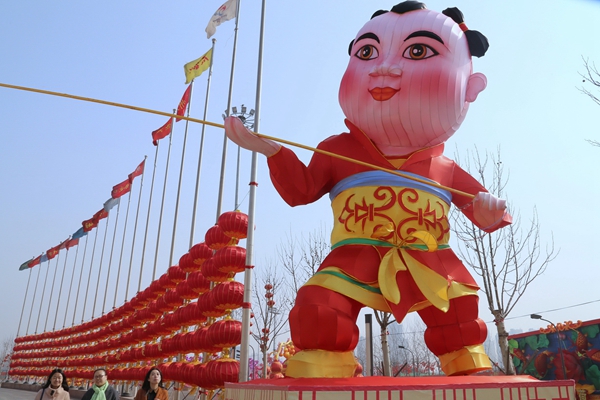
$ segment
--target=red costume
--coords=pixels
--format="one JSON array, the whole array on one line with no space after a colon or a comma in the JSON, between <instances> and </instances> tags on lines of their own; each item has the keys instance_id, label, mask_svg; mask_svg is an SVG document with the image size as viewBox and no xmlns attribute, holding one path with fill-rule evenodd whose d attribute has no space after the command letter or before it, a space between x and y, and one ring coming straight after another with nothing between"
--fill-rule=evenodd
<instances>
[{"instance_id":1,"label":"red costume","mask_svg":"<svg viewBox=\"0 0 600 400\"><path fill-rule=\"evenodd\" d=\"M447 245L449 231L446 212L441 208L429 207L438 199L450 200L472 220L470 198L431 188L418 190L378 183L371 180L364 185L377 192L387 206L379 207L353 192L346 197L352 201L334 211L335 224L332 244L334 248L322 264L317 274L299 291L295 306L290 314L292 340L298 348L344 352L354 350L358 340L357 316L364 304L383 311L393 312L399 323L409 311L418 311L428 328L425 335L426 342L433 353L440 356L471 346L482 344L486 336L486 325L478 317L477 296L473 296L478 288L475 282L461 262ZM347 121L350 132L330 137L319 144L317 148L386 168L417 175L445 186L473 194L486 191L484 187L452 161L442 155L443 144L417 151L403 160L388 160L378 150L364 133ZM308 204L333 191L342 193L345 188L339 188L340 181L351 179L356 175L370 171L368 167L316 153L307 168L290 149L281 147L280 151L268 158L272 181L282 198L292 206ZM382 258L393 247L402 247L413 258L445 279L446 290L458 282L460 294L450 294L447 305L436 308L408 270L394 273L401 298L398 305L386 298L382 300L377 282ZM391 203L402 208L424 190L435 192L425 203L430 212L423 207L401 213L400 220L391 218ZM417 230L429 232L441 246L435 251L421 251L410 234ZM375 220L383 207L378 217L392 220L394 227L375 239L367 222ZM399 228L413 214L419 215L408 229ZM334 238L336 229L341 231L342 244ZM505 221L493 228L499 228L509 223ZM327 280L332 277L335 282L328 285ZM393 164L403 164L396 169ZM357 231L362 226L362 232Z\"/></svg>"}]
</instances>

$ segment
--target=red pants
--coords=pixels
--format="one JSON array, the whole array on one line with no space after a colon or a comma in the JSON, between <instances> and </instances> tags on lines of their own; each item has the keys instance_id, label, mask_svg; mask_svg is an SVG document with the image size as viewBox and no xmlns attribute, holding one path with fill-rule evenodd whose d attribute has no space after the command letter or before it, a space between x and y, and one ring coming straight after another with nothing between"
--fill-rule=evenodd
<instances>
[{"instance_id":1,"label":"red pants","mask_svg":"<svg viewBox=\"0 0 600 400\"><path fill-rule=\"evenodd\" d=\"M356 321L363 304L340 294L319 286L304 286L299 290L295 305L289 315L292 340L295 346L303 350L312 350L316 349L341 352L354 350L358 342L359 332ZM418 312L427 327L425 334L425 341L431 352L438 356L458 350L466 346L482 344L486 338L487 330L485 323L478 316L478 296L469 295L450 300L450 310L445 313L432 306L426 308ZM397 321L402 321L414 303L407 292L401 290L403 300L392 308Z\"/></svg>"}]
</instances>

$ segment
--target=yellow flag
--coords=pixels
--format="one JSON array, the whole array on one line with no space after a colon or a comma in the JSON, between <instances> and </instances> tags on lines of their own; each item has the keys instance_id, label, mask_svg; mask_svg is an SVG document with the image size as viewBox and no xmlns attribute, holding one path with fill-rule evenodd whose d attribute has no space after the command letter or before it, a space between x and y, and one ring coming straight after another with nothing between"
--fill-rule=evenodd
<instances>
[{"instance_id":1,"label":"yellow flag","mask_svg":"<svg viewBox=\"0 0 600 400\"><path fill-rule=\"evenodd\" d=\"M200 76L203 72L209 68L211 62L212 54L212 48L203 55L203 56L184 65L184 69L186 77L186 84L190 83L194 78Z\"/></svg>"}]
</instances>

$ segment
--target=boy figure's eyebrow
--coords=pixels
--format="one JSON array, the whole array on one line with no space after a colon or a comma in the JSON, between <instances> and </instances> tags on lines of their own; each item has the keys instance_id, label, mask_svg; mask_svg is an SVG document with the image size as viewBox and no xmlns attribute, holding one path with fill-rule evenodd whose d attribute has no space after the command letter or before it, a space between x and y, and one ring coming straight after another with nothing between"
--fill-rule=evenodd
<instances>
[{"instance_id":1,"label":"boy figure's eyebrow","mask_svg":"<svg viewBox=\"0 0 600 400\"><path fill-rule=\"evenodd\" d=\"M442 41L441 37L434 33L429 31L421 30L422 31L417 31L410 34L406 37L404 41L405 41L411 38L418 37L427 37L435 40L441 43L442 44L444 44L443 39Z\"/></svg>"},{"instance_id":2,"label":"boy figure's eyebrow","mask_svg":"<svg viewBox=\"0 0 600 400\"><path fill-rule=\"evenodd\" d=\"M356 39L355 43L356 43L361 40L369 38L374 40L378 43L380 43L380 41L377 35L373 33L369 32L367 32Z\"/></svg>"}]
</instances>

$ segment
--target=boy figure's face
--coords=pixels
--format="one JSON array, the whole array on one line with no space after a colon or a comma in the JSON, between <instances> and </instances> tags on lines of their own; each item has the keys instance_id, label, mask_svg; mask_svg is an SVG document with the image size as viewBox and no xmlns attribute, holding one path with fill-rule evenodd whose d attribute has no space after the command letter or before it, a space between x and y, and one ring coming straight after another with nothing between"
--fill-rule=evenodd
<instances>
[{"instance_id":1,"label":"boy figure's face","mask_svg":"<svg viewBox=\"0 0 600 400\"><path fill-rule=\"evenodd\" d=\"M351 58L340 85L339 99L343 112L350 121L365 132L385 155L405 155L417 150L444 142L458 129L466 114L469 102L474 100L479 92L485 88L485 77L481 74L472 74L471 58L465 35L453 20L440 13L429 10L418 10L400 14L389 12L372 19L359 31L350 51Z\"/></svg>"}]
</instances>

